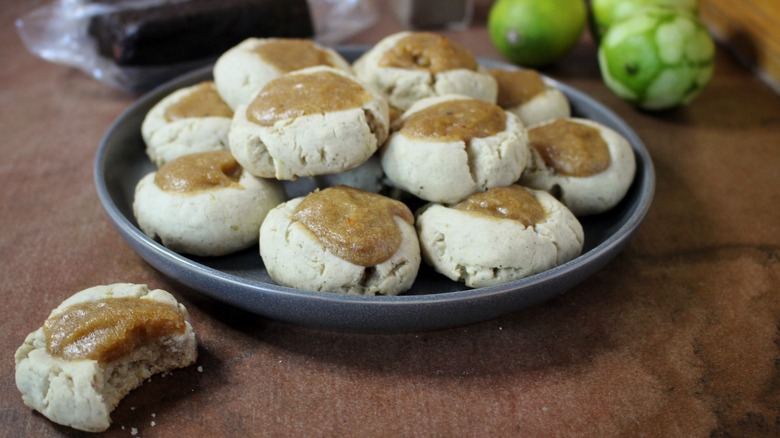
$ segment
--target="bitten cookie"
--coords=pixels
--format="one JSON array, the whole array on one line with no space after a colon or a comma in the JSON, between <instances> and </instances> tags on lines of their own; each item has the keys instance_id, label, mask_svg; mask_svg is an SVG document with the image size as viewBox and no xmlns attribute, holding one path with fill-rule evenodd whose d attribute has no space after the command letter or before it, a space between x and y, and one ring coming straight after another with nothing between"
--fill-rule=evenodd
<instances>
[{"instance_id":1,"label":"bitten cookie","mask_svg":"<svg viewBox=\"0 0 780 438\"><path fill-rule=\"evenodd\" d=\"M491 75L498 81L498 93L497 104L506 110L518 116L526 126L530 126L547 121L570 117L571 109L567 98L558 88L546 83L542 77L537 71L530 69L509 70L501 69L489 69Z\"/></svg>"},{"instance_id":2,"label":"bitten cookie","mask_svg":"<svg viewBox=\"0 0 780 438\"><path fill-rule=\"evenodd\" d=\"M547 270L577 257L581 252L584 239L582 226L571 212L557 200L544 191L531 190L517 185L495 188L478 193L451 207L431 203L418 211L417 226L424 261L434 267L436 271L455 281L463 282L470 287L480 287L500 284L532 275Z\"/></svg>"},{"instance_id":3,"label":"bitten cookie","mask_svg":"<svg viewBox=\"0 0 780 438\"><path fill-rule=\"evenodd\" d=\"M228 132L232 120L233 112L225 103L216 91L213 82L205 82L177 90L160 100L147 114L141 126L141 133L146 145L146 152L152 162L160 166L173 159L186 154L228 149Z\"/></svg>"},{"instance_id":4,"label":"bitten cookie","mask_svg":"<svg viewBox=\"0 0 780 438\"><path fill-rule=\"evenodd\" d=\"M437 34L425 32L401 32L384 38L370 49L353 64L353 70L358 77L388 97L391 106L403 110L410 108L413 103L423 98L451 94L459 94L492 103L496 102L498 88L495 80L485 69L480 66L470 51L455 42Z\"/></svg>"},{"instance_id":5,"label":"bitten cookie","mask_svg":"<svg viewBox=\"0 0 780 438\"><path fill-rule=\"evenodd\" d=\"M338 173L354 168L365 162L387 138L389 127L389 111L387 102L383 97L352 76L330 67L313 67L286 74L269 82L248 106L239 106L236 110L229 134L230 149L236 159L248 172L261 177L293 180L299 177Z\"/></svg>"},{"instance_id":6,"label":"bitten cookie","mask_svg":"<svg viewBox=\"0 0 780 438\"><path fill-rule=\"evenodd\" d=\"M380 195L342 186L337 186L313 192L304 197L296 198L277 207L269 213L260 230L260 254L267 271L273 280L281 285L307 290L346 294L369 295L398 295L411 287L417 275L421 259L419 245L411 211L402 203Z\"/></svg>"},{"instance_id":7,"label":"bitten cookie","mask_svg":"<svg viewBox=\"0 0 780 438\"><path fill-rule=\"evenodd\" d=\"M310 40L277 38L249 38L222 54L217 60L212 71L217 90L230 107L235 109L240 105L249 104L257 92L271 80L289 72L315 66L329 66L351 74L351 66L343 57L333 50Z\"/></svg>"},{"instance_id":8,"label":"bitten cookie","mask_svg":"<svg viewBox=\"0 0 780 438\"><path fill-rule=\"evenodd\" d=\"M217 256L232 253L256 244L260 225L268 211L287 199L281 182L256 177L243 170L226 150L183 156L172 161L142 178L136 186L133 210L140 229L151 238L156 239L173 251L201 256Z\"/></svg>"},{"instance_id":9,"label":"bitten cookie","mask_svg":"<svg viewBox=\"0 0 780 438\"><path fill-rule=\"evenodd\" d=\"M387 143L380 150L382 167L390 184L427 201L447 203L456 202L477 191L483 191L491 187L508 185L518 180L529 158L525 128L518 117L505 111L496 105L462 96L448 95L418 101L394 123L393 131Z\"/></svg>"},{"instance_id":10,"label":"bitten cookie","mask_svg":"<svg viewBox=\"0 0 780 438\"><path fill-rule=\"evenodd\" d=\"M29 334L15 354L16 383L25 404L57 423L84 431L99 432L108 429L111 423L110 414L122 398L154 374L192 365L197 360L197 341L189 320L187 310L170 294L162 290L149 290L146 285L126 284L114 284L89 288L73 295L52 311L42 327Z\"/></svg>"},{"instance_id":11,"label":"bitten cookie","mask_svg":"<svg viewBox=\"0 0 780 438\"><path fill-rule=\"evenodd\" d=\"M591 215L604 212L614 207L626 194L633 180L636 170L635 156L631 147L627 140L615 131L594 121L578 118L568 118L545 123L530 128L528 132L530 149L532 158L520 181L525 186L548 191L561 201L577 216Z\"/></svg>"}]
</instances>

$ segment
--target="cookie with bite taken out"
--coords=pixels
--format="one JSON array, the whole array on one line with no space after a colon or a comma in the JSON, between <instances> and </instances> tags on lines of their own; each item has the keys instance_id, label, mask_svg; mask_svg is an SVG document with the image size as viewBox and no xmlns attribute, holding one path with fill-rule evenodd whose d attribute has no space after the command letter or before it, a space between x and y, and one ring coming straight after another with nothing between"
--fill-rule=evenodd
<instances>
[{"instance_id":1,"label":"cookie with bite taken out","mask_svg":"<svg viewBox=\"0 0 780 438\"><path fill-rule=\"evenodd\" d=\"M149 290L146 285L120 283L93 287L76 293L53 310L41 327L28 335L15 354L15 379L25 404L41 413L53 422L87 432L100 432L109 428L111 421L110 415L122 398L154 374L166 372L193 364L197 358L197 342L186 308L169 293L162 290Z\"/></svg>"}]
</instances>

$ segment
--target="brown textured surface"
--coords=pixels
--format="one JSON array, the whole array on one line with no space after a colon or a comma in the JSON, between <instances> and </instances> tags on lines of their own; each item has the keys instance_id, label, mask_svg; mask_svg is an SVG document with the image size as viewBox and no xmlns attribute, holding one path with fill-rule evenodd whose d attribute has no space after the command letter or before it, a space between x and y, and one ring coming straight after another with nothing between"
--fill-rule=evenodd
<instances>
[{"instance_id":1,"label":"brown textured surface","mask_svg":"<svg viewBox=\"0 0 780 438\"><path fill-rule=\"evenodd\" d=\"M780 427L780 98L723 51L718 52L716 75L708 88L690 107L656 116L636 111L610 93L599 79L594 49L587 38L564 62L544 72L588 93L619 113L641 136L654 158L658 181L654 206L627 249L602 271L558 299L484 323L442 331L396 335L343 334L309 329L266 320L209 300L163 277L136 255L109 224L94 190L91 169L98 141L111 122L134 98L112 90L74 70L44 62L25 52L13 30L13 19L38 2L4 2L0 9L0 106L0 273L2 292L0 311L0 436L79 436L75 431L55 425L24 406L14 383L12 355L28 333L40 325L53 307L75 291L97 284L130 281L170 290L187 305L201 342L198 366L155 377L120 403L107 436L129 437L134 427L138 436L526 436L779 436ZM450 35L483 58L499 59L481 27ZM386 21L353 40L370 44L397 27Z\"/></svg>"},{"instance_id":2,"label":"brown textured surface","mask_svg":"<svg viewBox=\"0 0 780 438\"><path fill-rule=\"evenodd\" d=\"M734 3L728 0L700 0L700 14L716 37L748 66L753 68L780 92L780 2L763 0L743 0L738 7L734 7Z\"/></svg>"}]
</instances>

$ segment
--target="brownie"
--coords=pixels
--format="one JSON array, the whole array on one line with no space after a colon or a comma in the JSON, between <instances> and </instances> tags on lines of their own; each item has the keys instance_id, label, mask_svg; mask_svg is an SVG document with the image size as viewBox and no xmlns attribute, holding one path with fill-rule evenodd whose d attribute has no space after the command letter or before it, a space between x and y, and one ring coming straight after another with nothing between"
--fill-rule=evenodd
<instances>
[{"instance_id":1,"label":"brownie","mask_svg":"<svg viewBox=\"0 0 780 438\"><path fill-rule=\"evenodd\" d=\"M94 16L89 22L88 33L96 40L99 54L120 66L155 66L175 64L207 58L214 58L248 37L286 37L307 38L312 37L314 33L307 0L190 0L186 1L168 1L163 4L144 8L126 9ZM111 0L103 0L99 3L111 4Z\"/></svg>"}]
</instances>

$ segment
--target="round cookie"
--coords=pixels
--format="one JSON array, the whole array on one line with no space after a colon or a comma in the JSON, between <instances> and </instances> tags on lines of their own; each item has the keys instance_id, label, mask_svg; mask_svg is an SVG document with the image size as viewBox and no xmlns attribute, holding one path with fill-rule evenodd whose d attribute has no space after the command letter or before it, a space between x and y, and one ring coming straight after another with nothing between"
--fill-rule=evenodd
<instances>
[{"instance_id":1,"label":"round cookie","mask_svg":"<svg viewBox=\"0 0 780 438\"><path fill-rule=\"evenodd\" d=\"M248 172L261 177L293 180L299 177L338 173L354 168L365 162L387 138L389 127L388 104L384 98L354 77L339 70L328 67L311 67L284 75L269 82L248 106L239 106L235 113L228 137L231 151L237 160Z\"/></svg>"},{"instance_id":2,"label":"round cookie","mask_svg":"<svg viewBox=\"0 0 780 438\"><path fill-rule=\"evenodd\" d=\"M492 103L496 102L498 88L495 80L477 61L469 51L457 43L437 34L425 32L400 32L384 38L353 63L353 70L358 77L388 97L390 105L401 110L407 110L415 101L428 97L452 94L459 94Z\"/></svg>"},{"instance_id":3,"label":"round cookie","mask_svg":"<svg viewBox=\"0 0 780 438\"><path fill-rule=\"evenodd\" d=\"M636 170L635 156L628 140L615 131L594 121L578 118L568 118L549 122L534 126L528 130L531 160L520 181L523 185L550 192L570 209L577 216L597 214L611 209L624 197L633 180Z\"/></svg>"},{"instance_id":4,"label":"round cookie","mask_svg":"<svg viewBox=\"0 0 780 438\"><path fill-rule=\"evenodd\" d=\"M417 102L396 121L390 138L380 151L383 169L389 184L427 201L447 203L456 202L475 192L511 184L519 178L529 158L526 130L519 118L495 105L463 96L449 95L424 99Z\"/></svg>"},{"instance_id":5,"label":"round cookie","mask_svg":"<svg viewBox=\"0 0 780 438\"><path fill-rule=\"evenodd\" d=\"M200 256L218 256L228 254L254 245L257 241L260 225L268 211L285 201L284 185L277 181L258 178L243 170L226 150L184 156L172 161L141 179L136 187L133 210L140 229L151 238L156 239L173 251Z\"/></svg>"},{"instance_id":6,"label":"round cookie","mask_svg":"<svg viewBox=\"0 0 780 438\"><path fill-rule=\"evenodd\" d=\"M197 340L190 324L187 310L170 294L162 290L149 290L146 285L120 284L93 287L76 293L53 310L42 327L29 334L15 353L15 379L25 404L56 423L89 432L99 432L108 429L111 423L110 414L123 397L153 375L193 364L197 358Z\"/></svg>"},{"instance_id":7,"label":"round cookie","mask_svg":"<svg viewBox=\"0 0 780 438\"><path fill-rule=\"evenodd\" d=\"M451 207L430 203L418 212L416 224L424 261L434 267L436 271L455 281L463 282L470 287L481 287L495 285L522 278L547 270L573 259L581 253L584 238L582 226L571 212L548 193L514 185L507 187L494 188L484 192L478 193Z\"/></svg>"},{"instance_id":8,"label":"round cookie","mask_svg":"<svg viewBox=\"0 0 780 438\"><path fill-rule=\"evenodd\" d=\"M287 38L249 38L223 53L217 60L212 71L217 89L229 106L234 109L241 105L248 104L259 90L271 80L289 72L315 66L330 66L351 74L351 66L343 57L333 50L310 40Z\"/></svg>"},{"instance_id":9,"label":"round cookie","mask_svg":"<svg viewBox=\"0 0 780 438\"><path fill-rule=\"evenodd\" d=\"M402 203L380 195L342 186L337 186L313 192L280 205L269 213L260 230L260 254L269 275L280 285L307 290L360 295L397 295L409 289L416 278L421 260L419 244L411 211Z\"/></svg>"},{"instance_id":10,"label":"round cookie","mask_svg":"<svg viewBox=\"0 0 780 438\"><path fill-rule=\"evenodd\" d=\"M159 166L182 155L217 150L226 150L228 146L228 132L232 120L233 112L224 102L216 91L213 82L208 81L178 89L162 99L148 112L141 126L141 133L146 145L146 152L152 162Z\"/></svg>"},{"instance_id":11,"label":"round cookie","mask_svg":"<svg viewBox=\"0 0 780 438\"><path fill-rule=\"evenodd\" d=\"M536 71L532 69L507 70L503 69L490 69L489 71L498 83L498 93L497 104L506 110L518 116L526 126L530 126L547 121L556 119L567 118L572 114L569 102L565 95L557 88L545 82L541 75Z\"/></svg>"}]
</instances>

